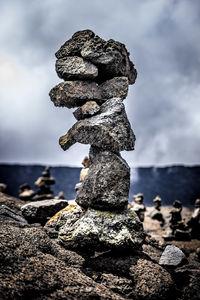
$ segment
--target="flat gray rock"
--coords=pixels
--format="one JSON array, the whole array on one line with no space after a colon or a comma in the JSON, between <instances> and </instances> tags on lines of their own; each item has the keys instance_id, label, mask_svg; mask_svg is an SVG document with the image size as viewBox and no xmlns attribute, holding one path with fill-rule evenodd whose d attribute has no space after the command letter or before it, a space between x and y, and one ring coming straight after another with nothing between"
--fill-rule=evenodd
<instances>
[{"instance_id":1,"label":"flat gray rock","mask_svg":"<svg viewBox=\"0 0 200 300\"><path fill-rule=\"evenodd\" d=\"M90 160L91 164L88 172L82 185L79 190L77 194L76 201L79 205L85 208L90 207L97 209L108 210L123 210L127 206L128 202L128 197L130 185L130 169L127 163L120 156L108 151L98 150L93 147L90 151Z\"/></svg>"},{"instance_id":2,"label":"flat gray rock","mask_svg":"<svg viewBox=\"0 0 200 300\"><path fill-rule=\"evenodd\" d=\"M57 200L54 199L50 200L45 200L30 202L29 203L22 206L21 209L23 215L28 222L33 223L34 223L38 222L43 224L46 223L48 217L51 217L59 211L68 205L68 201L66 200Z\"/></svg>"},{"instance_id":3,"label":"flat gray rock","mask_svg":"<svg viewBox=\"0 0 200 300\"><path fill-rule=\"evenodd\" d=\"M49 94L51 99L55 106L62 106L70 108L81 106L88 101L95 101L99 104L103 103L109 99L117 97L120 98L125 99L127 95L128 91L128 81L127 77L115 77L114 79L108 80L104 83L99 85L95 82L91 81L82 81L78 80L72 81L66 81L61 83L57 85L51 90Z\"/></svg>"},{"instance_id":4,"label":"flat gray rock","mask_svg":"<svg viewBox=\"0 0 200 300\"><path fill-rule=\"evenodd\" d=\"M98 76L98 69L96 66L80 57L76 56L67 56L69 57L58 59L56 62L56 71L59 77L65 80L77 79L78 80L84 80L93 79Z\"/></svg>"},{"instance_id":5,"label":"flat gray rock","mask_svg":"<svg viewBox=\"0 0 200 300\"><path fill-rule=\"evenodd\" d=\"M81 247L85 248L90 247L90 249L100 250L115 249L129 249L133 250L140 249L143 242L144 236L143 227L136 214L132 212L126 210L121 213L96 210L92 209L88 209L84 215L80 219L75 218L71 218L71 222L69 222L69 218L66 219L67 222L66 225L62 226L59 231L59 239L68 247L76 248L77 247ZM62 221L62 214L61 219Z\"/></svg>"},{"instance_id":6,"label":"flat gray rock","mask_svg":"<svg viewBox=\"0 0 200 300\"><path fill-rule=\"evenodd\" d=\"M134 148L135 137L127 117L122 99L118 98L113 98L104 103L101 107L99 114L89 118L82 120L78 121L65 135L60 138L59 142L64 151L68 149L77 142L84 144L89 144L100 148L105 150L107 149L111 151L118 152L124 150L133 150Z\"/></svg>"},{"instance_id":7,"label":"flat gray rock","mask_svg":"<svg viewBox=\"0 0 200 300\"><path fill-rule=\"evenodd\" d=\"M159 263L160 265L172 267L176 267L180 265L182 263L184 259L186 259L185 255L177 246L173 245L167 245L165 249L161 256Z\"/></svg>"}]
</instances>

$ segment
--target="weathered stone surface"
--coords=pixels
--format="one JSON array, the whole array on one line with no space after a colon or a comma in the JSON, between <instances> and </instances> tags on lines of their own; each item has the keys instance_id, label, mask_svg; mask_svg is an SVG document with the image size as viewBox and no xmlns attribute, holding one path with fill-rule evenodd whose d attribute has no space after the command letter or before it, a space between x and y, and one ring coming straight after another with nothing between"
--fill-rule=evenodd
<instances>
[{"instance_id":1,"label":"weathered stone surface","mask_svg":"<svg viewBox=\"0 0 200 300\"><path fill-rule=\"evenodd\" d=\"M103 81L105 81L105 77L107 79L117 76L124 76L128 77L130 85L135 82L137 76L137 72L129 58L129 54L126 49L124 45L119 42L115 41L111 39L111 40L106 41L95 35L95 37L88 40L83 46L81 52L81 56L95 64L98 65L99 71L99 78Z\"/></svg>"},{"instance_id":2,"label":"weathered stone surface","mask_svg":"<svg viewBox=\"0 0 200 300\"><path fill-rule=\"evenodd\" d=\"M178 247L174 245L168 245L165 249L161 256L159 263L160 265L172 267L176 267L182 263L186 258L184 253Z\"/></svg>"},{"instance_id":3,"label":"weathered stone surface","mask_svg":"<svg viewBox=\"0 0 200 300\"><path fill-rule=\"evenodd\" d=\"M130 299L134 299L134 286L132 280L121 276L114 275L111 273L102 273L101 275L97 277L97 282L101 283L114 292L118 293L124 296L124 297L128 297Z\"/></svg>"},{"instance_id":4,"label":"weathered stone surface","mask_svg":"<svg viewBox=\"0 0 200 300\"><path fill-rule=\"evenodd\" d=\"M56 71L59 77L65 80L78 79L86 80L89 79L93 79L98 76L98 69L96 66L80 57L76 56L70 56L65 58L59 59L56 62Z\"/></svg>"},{"instance_id":5,"label":"weathered stone surface","mask_svg":"<svg viewBox=\"0 0 200 300\"><path fill-rule=\"evenodd\" d=\"M170 299L170 291L172 291L173 281L169 273L163 268L156 263L146 259L140 258L137 261L136 265L130 265L130 276L134 283L134 295L136 299L141 298L139 299L144 299L148 300L153 299Z\"/></svg>"},{"instance_id":6,"label":"weathered stone surface","mask_svg":"<svg viewBox=\"0 0 200 300\"><path fill-rule=\"evenodd\" d=\"M165 269L149 259L148 256L141 254L143 253L132 255L119 253L112 251L112 253L108 253L98 257L92 258L88 258L85 263L85 266L87 266L94 270L105 273L113 274L117 275L121 278L122 276L130 279L132 283L130 286L132 286L132 290L131 299L145 299L150 300L163 299L168 300L171 292L173 291L173 281L170 274ZM104 279L105 286L111 288L111 283L107 280L106 282ZM130 289L126 291L130 294Z\"/></svg>"},{"instance_id":7,"label":"weathered stone surface","mask_svg":"<svg viewBox=\"0 0 200 300\"><path fill-rule=\"evenodd\" d=\"M92 31L88 30L83 30L75 33L70 40L66 41L56 53L56 57L59 59L65 58L69 56L81 56L86 59L97 65L99 69L99 74L98 78L99 82L103 82L106 80L116 76L124 76L128 77L130 85L135 82L137 76L137 72L132 62L130 61L129 54L126 49L125 45L111 39L106 41L95 35Z\"/></svg>"},{"instance_id":8,"label":"weathered stone surface","mask_svg":"<svg viewBox=\"0 0 200 300\"><path fill-rule=\"evenodd\" d=\"M80 54L82 47L86 41L87 41L95 36L94 32L93 32L90 30L83 30L75 33L70 40L66 41L56 53L57 54L55 54L58 59L64 57L77 55L80 56Z\"/></svg>"},{"instance_id":9,"label":"weathered stone surface","mask_svg":"<svg viewBox=\"0 0 200 300\"><path fill-rule=\"evenodd\" d=\"M109 99L117 97L120 98L125 99L128 92L128 82L126 77L115 77L114 79L108 80L104 83L99 85L97 83L90 81L81 81L77 80L73 81L66 81L61 83L57 85L51 90L49 94L51 99L55 106L62 106L66 107L71 108L83 105L88 101L96 101L100 105Z\"/></svg>"},{"instance_id":10,"label":"weathered stone surface","mask_svg":"<svg viewBox=\"0 0 200 300\"><path fill-rule=\"evenodd\" d=\"M100 106L94 101L89 101L84 104L84 105L80 107L73 113L75 118L78 120L84 119L92 116L96 114L100 111Z\"/></svg>"},{"instance_id":11,"label":"weathered stone surface","mask_svg":"<svg viewBox=\"0 0 200 300\"><path fill-rule=\"evenodd\" d=\"M63 242L65 246L75 248L87 248L94 249L98 252L98 249L104 250L109 249L140 249L144 237L143 228L141 223L135 213L125 210L122 212L112 212L96 210L92 209L88 209L86 213L82 217L77 220L77 218L71 219L69 223L69 218L66 218L66 224L60 228L59 233L59 239Z\"/></svg>"},{"instance_id":12,"label":"weathered stone surface","mask_svg":"<svg viewBox=\"0 0 200 300\"><path fill-rule=\"evenodd\" d=\"M55 106L62 106L66 107L71 108L83 105L84 103L88 101L101 99L101 95L97 85L95 82L83 81L66 81L59 84L52 89L49 94L51 99L53 102Z\"/></svg>"},{"instance_id":13,"label":"weathered stone surface","mask_svg":"<svg viewBox=\"0 0 200 300\"><path fill-rule=\"evenodd\" d=\"M101 91L101 95L102 99L108 99L117 97L123 99L125 99L127 95L128 91L128 78L126 77L115 77L111 79L106 81L99 86L99 87Z\"/></svg>"},{"instance_id":14,"label":"weathered stone surface","mask_svg":"<svg viewBox=\"0 0 200 300\"><path fill-rule=\"evenodd\" d=\"M90 153L90 158L91 164L88 172L82 185L79 190L76 198L76 202L80 205L84 207L92 207L97 209L110 210L115 210L122 209L126 207L128 203L128 196L130 184L130 169L126 162L119 156L109 151L101 151L92 147Z\"/></svg>"},{"instance_id":15,"label":"weathered stone surface","mask_svg":"<svg viewBox=\"0 0 200 300\"><path fill-rule=\"evenodd\" d=\"M83 266L84 258L75 252L64 249L51 240L43 230L26 224L21 228L17 227L18 222L12 226L6 223L2 223L0 227L0 267L0 299L8 300L15 299L40 299L47 300L54 299L58 300L73 299L104 299L123 300L124 298L86 276L80 269Z\"/></svg>"},{"instance_id":16,"label":"weathered stone surface","mask_svg":"<svg viewBox=\"0 0 200 300\"><path fill-rule=\"evenodd\" d=\"M45 225L45 227L51 227L56 229L60 227L69 222L69 223L76 221L83 215L83 211L81 207L77 204L70 204L64 208L56 213Z\"/></svg>"},{"instance_id":17,"label":"weathered stone surface","mask_svg":"<svg viewBox=\"0 0 200 300\"><path fill-rule=\"evenodd\" d=\"M54 200L47 200L37 201L31 202L22 206L21 209L23 216L31 223L38 222L44 224L47 220L48 217L51 217L60 210L67 206L68 204L67 200L56 200L52 199Z\"/></svg>"},{"instance_id":18,"label":"weathered stone surface","mask_svg":"<svg viewBox=\"0 0 200 300\"><path fill-rule=\"evenodd\" d=\"M117 152L124 150L133 150L134 148L135 137L127 117L124 106L121 98L113 98L104 103L101 107L99 114L84 120L79 121L69 130L67 134L61 137L59 141L61 147L65 150L69 149L72 145L78 142L85 144L89 144L103 149L108 149L112 151Z\"/></svg>"}]
</instances>

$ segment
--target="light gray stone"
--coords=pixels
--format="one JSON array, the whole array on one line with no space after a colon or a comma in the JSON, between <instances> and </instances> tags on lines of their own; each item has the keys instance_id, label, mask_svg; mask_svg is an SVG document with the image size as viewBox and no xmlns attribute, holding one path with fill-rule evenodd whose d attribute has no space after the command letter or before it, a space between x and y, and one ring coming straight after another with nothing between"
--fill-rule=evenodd
<instances>
[{"instance_id":1,"label":"light gray stone","mask_svg":"<svg viewBox=\"0 0 200 300\"><path fill-rule=\"evenodd\" d=\"M90 247L90 249L100 250L115 249L130 249L135 250L140 248L144 238L144 234L142 225L135 213L126 210L120 213L116 212L100 211L101 210L88 209L84 215L76 221L69 222L60 228L59 233L59 239L68 247L76 248L77 247L81 248L82 247Z\"/></svg>"},{"instance_id":2,"label":"light gray stone","mask_svg":"<svg viewBox=\"0 0 200 300\"><path fill-rule=\"evenodd\" d=\"M127 206L128 202L128 197L130 185L130 169L126 162L120 156L113 153L109 151L103 151L96 149L92 146L90 153L90 158L91 164L89 170L85 179L77 194L76 201L79 205L85 208L90 207L97 209L108 210L122 210Z\"/></svg>"},{"instance_id":3,"label":"light gray stone","mask_svg":"<svg viewBox=\"0 0 200 300\"><path fill-rule=\"evenodd\" d=\"M101 107L99 114L89 118L82 120L78 121L65 135L60 138L59 142L64 151L68 149L77 142L85 144L89 144L106 150L107 149L112 151L117 152L124 150L133 150L134 148L135 137L133 132L128 121L124 106L121 98L114 98L105 102Z\"/></svg>"},{"instance_id":4,"label":"light gray stone","mask_svg":"<svg viewBox=\"0 0 200 300\"><path fill-rule=\"evenodd\" d=\"M56 71L59 77L65 80L69 80L73 79L82 80L93 79L98 76L98 69L96 66L80 57L76 56L69 56L69 57L58 59L56 62Z\"/></svg>"},{"instance_id":5,"label":"light gray stone","mask_svg":"<svg viewBox=\"0 0 200 300\"><path fill-rule=\"evenodd\" d=\"M174 245L168 245L165 249L161 256L159 263L160 265L172 267L176 267L180 265L186 258L184 253L178 247Z\"/></svg>"}]
</instances>

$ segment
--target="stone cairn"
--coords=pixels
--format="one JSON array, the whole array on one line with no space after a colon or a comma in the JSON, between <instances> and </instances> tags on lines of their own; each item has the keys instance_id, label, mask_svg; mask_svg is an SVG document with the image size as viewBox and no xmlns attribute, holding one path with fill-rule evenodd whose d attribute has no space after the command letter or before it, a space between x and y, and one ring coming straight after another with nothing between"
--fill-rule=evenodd
<instances>
[{"instance_id":1,"label":"stone cairn","mask_svg":"<svg viewBox=\"0 0 200 300\"><path fill-rule=\"evenodd\" d=\"M135 213L127 209L130 184L130 169L127 163L120 155L120 151L134 149L135 137L128 120L123 102L127 95L129 84L134 84L137 74L136 70L124 45L119 42L112 40L105 41L88 29L75 33L70 40L66 41L56 53L56 72L63 81L51 90L49 95L55 106L71 108L78 107L73 114L77 121L72 127L59 141L61 147L66 150L77 142L91 145L89 153L90 166L76 197L77 206L73 205L60 214L58 225L59 231L58 237L63 244L70 248L83 247L96 249L140 249L144 238L143 226Z\"/></svg>"},{"instance_id":2,"label":"stone cairn","mask_svg":"<svg viewBox=\"0 0 200 300\"><path fill-rule=\"evenodd\" d=\"M55 180L50 174L49 166L48 168L47 166L43 172L42 171L42 176L37 179L34 184L39 190L37 191L37 195L34 196L33 200L39 201L40 200L52 199L54 198L54 194L52 190L51 189L51 185L53 185L55 184Z\"/></svg>"},{"instance_id":3,"label":"stone cairn","mask_svg":"<svg viewBox=\"0 0 200 300\"><path fill-rule=\"evenodd\" d=\"M133 201L131 205L130 206L130 210L136 212L136 213L138 216L141 222L144 222L146 208L143 201L144 199L144 195L141 193L139 193L133 196Z\"/></svg>"}]
</instances>

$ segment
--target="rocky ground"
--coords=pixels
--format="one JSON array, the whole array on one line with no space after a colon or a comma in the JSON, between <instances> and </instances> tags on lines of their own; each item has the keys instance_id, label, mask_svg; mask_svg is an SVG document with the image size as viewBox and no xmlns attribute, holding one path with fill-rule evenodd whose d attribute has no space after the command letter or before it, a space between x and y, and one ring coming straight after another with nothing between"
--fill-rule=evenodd
<instances>
[{"instance_id":1,"label":"rocky ground","mask_svg":"<svg viewBox=\"0 0 200 300\"><path fill-rule=\"evenodd\" d=\"M200 263L195 252L197 247L200 247L200 241L194 240L188 242L176 241L168 242L168 244L175 244L184 251L187 259L181 265L176 268L161 267L158 263L165 246L161 236L165 228L161 229L157 221L153 221L148 217L149 209L148 207L144 224L145 231L159 241L157 243L147 237L146 242L143 246L143 252L134 253L130 252L126 252L88 253L78 252L67 250L57 243L57 239L51 239L44 228L39 224L26 224L4 216L0 216L0 299L32 299L36 300L43 299L145 299L175 299L180 300L199 299L200 291ZM12 208L17 214L21 215L20 207L26 202L0 193L0 205L4 204ZM185 218L189 217L191 213L188 209L183 209L183 214ZM167 206L163 211L166 217L170 212Z\"/></svg>"}]
</instances>

